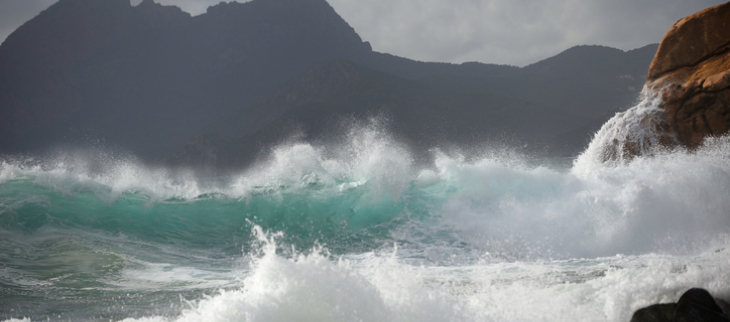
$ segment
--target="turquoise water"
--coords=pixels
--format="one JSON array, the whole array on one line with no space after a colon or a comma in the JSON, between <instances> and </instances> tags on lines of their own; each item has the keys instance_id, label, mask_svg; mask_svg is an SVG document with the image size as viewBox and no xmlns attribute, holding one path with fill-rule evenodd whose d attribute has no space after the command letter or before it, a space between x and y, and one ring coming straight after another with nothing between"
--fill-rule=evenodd
<instances>
[{"instance_id":1,"label":"turquoise water","mask_svg":"<svg viewBox=\"0 0 730 322\"><path fill-rule=\"evenodd\" d=\"M302 143L282 145L267 159L251 168L225 177L201 178L192 173L148 167L128 158L115 158L100 152L69 153L40 160L6 158L0 167L0 321L464 321L628 321L633 310L652 303L674 301L689 287L705 287L719 297L730 298L730 138L714 139L698 151L664 153L607 166L593 162L590 149L579 160L523 158L514 154L484 150L483 157L469 159L434 151L435 165L421 168L411 158L408 148L375 128L355 130L342 146L320 147Z\"/></svg>"}]
</instances>

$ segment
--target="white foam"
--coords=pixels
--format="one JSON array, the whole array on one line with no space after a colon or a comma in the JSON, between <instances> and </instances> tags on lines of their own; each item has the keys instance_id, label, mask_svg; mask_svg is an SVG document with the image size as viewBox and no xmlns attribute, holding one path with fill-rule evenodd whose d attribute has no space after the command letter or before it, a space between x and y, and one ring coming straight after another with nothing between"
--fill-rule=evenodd
<instances>
[{"instance_id":1,"label":"white foam","mask_svg":"<svg viewBox=\"0 0 730 322\"><path fill-rule=\"evenodd\" d=\"M442 217L443 224L455 228L470 244L483 246L484 251L497 252L521 259L538 258L598 257L619 254L640 254L648 252L677 253L699 251L730 230L730 149L730 137L710 139L697 152L678 151L646 157L639 157L624 165L597 167L588 172L577 166L568 172L539 167L514 166L487 159L471 163L443 156L436 159L437 171L423 172L419 179L422 185L451 192L442 209L433 211Z\"/></svg>"},{"instance_id":2,"label":"white foam","mask_svg":"<svg viewBox=\"0 0 730 322\"><path fill-rule=\"evenodd\" d=\"M411 181L414 170L411 155L407 148L393 139L376 119L365 125L355 125L342 143L326 147L316 147L308 143L292 143L279 146L273 150L270 158L238 176L228 190L224 191L228 195L243 196L272 187L289 187L298 188L315 184L330 186L338 185L340 191L361 185L365 182L369 183L372 197L376 199L385 195L396 198Z\"/></svg>"},{"instance_id":3,"label":"white foam","mask_svg":"<svg viewBox=\"0 0 730 322\"><path fill-rule=\"evenodd\" d=\"M661 102L660 95L652 92L645 86L639 103L626 111L618 113L603 125L601 129L595 134L588 147L576 160L574 168L578 171L590 171L597 167L621 165L628 163L633 157L625 153L625 149L629 149L628 145L632 143L641 155L651 155L658 147L656 134L654 130L655 122L662 119L663 110L659 106Z\"/></svg>"},{"instance_id":4,"label":"white foam","mask_svg":"<svg viewBox=\"0 0 730 322\"><path fill-rule=\"evenodd\" d=\"M520 262L482 263L459 266L412 266L401 258L398 251L362 254L331 260L316 249L309 255L298 255L288 259L276 255L273 238L261 235L264 241L264 254L254 261L251 274L243 280L243 286L240 290L226 291L191 304L191 308L176 317L151 317L132 321L473 321L627 321L635 309L654 303L676 301L681 293L692 287L705 287L718 297L727 297L730 293L725 274L730 267L729 238L717 245L723 248L689 257L662 255L620 256L587 260L570 260L539 262Z\"/></svg>"},{"instance_id":5,"label":"white foam","mask_svg":"<svg viewBox=\"0 0 730 322\"><path fill-rule=\"evenodd\" d=\"M118 155L105 150L74 150L57 153L42 160L30 158L6 158L0 161L0 184L22 178L30 178L34 184L45 186L69 195L87 192L92 193L105 203L112 203L124 193L140 193L149 198L151 203L173 199L183 202L192 201L203 195L222 194L232 198L247 198L253 193L268 192L302 188L312 185L322 185L341 190L367 183L374 199L384 196L396 197L408 186L414 171L411 155L407 148L395 140L383 129L382 120L374 119L365 124L355 124L342 143L326 147L305 143L285 143L273 149L270 157L232 177L224 178L199 178L191 171L180 170L176 171L144 165L136 159L127 155Z\"/></svg>"}]
</instances>

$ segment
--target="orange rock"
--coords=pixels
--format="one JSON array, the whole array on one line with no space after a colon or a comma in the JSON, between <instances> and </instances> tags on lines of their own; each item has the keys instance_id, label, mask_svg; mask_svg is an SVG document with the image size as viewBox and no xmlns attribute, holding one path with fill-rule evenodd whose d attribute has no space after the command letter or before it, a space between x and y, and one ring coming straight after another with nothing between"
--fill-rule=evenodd
<instances>
[{"instance_id":1,"label":"orange rock","mask_svg":"<svg viewBox=\"0 0 730 322\"><path fill-rule=\"evenodd\" d=\"M663 102L661 106L664 110L664 134L675 138L681 144L689 148L694 148L701 144L705 137L723 135L730 129L730 2L706 9L676 22L665 35L650 66L647 80L647 84L651 90L662 93Z\"/></svg>"},{"instance_id":2,"label":"orange rock","mask_svg":"<svg viewBox=\"0 0 730 322\"><path fill-rule=\"evenodd\" d=\"M730 43L730 2L722 5L711 7L679 20L668 30L659 47L656 55L650 66L648 79L655 79L670 71L685 67L694 66L720 51L727 50Z\"/></svg>"},{"instance_id":3,"label":"orange rock","mask_svg":"<svg viewBox=\"0 0 730 322\"><path fill-rule=\"evenodd\" d=\"M702 85L702 89L705 91L710 92L718 91L730 87L730 70L729 70L722 73L716 74L705 79L705 81Z\"/></svg>"}]
</instances>

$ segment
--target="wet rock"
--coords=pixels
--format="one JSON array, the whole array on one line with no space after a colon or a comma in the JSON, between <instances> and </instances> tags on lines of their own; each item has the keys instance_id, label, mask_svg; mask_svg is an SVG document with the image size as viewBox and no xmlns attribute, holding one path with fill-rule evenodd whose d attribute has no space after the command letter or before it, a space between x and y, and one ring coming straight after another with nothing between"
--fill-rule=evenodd
<instances>
[{"instance_id":1,"label":"wet rock","mask_svg":"<svg viewBox=\"0 0 730 322\"><path fill-rule=\"evenodd\" d=\"M618 114L606 123L596 136L601 139L593 148L598 162L619 164L633 160L637 156L649 156L677 149L693 150L702 145L705 138L723 136L730 132L730 2L706 9L678 21L667 32L658 48L650 66L642 94L642 102L623 113Z\"/></svg>"},{"instance_id":2,"label":"wet rock","mask_svg":"<svg viewBox=\"0 0 730 322\"><path fill-rule=\"evenodd\" d=\"M637 310L633 315L630 322L730 322L730 316L728 312L730 309L730 305L723 300L714 298L707 290L699 288L694 288L685 292L680 298L677 303L657 304L653 305Z\"/></svg>"},{"instance_id":3,"label":"wet rock","mask_svg":"<svg viewBox=\"0 0 730 322\"><path fill-rule=\"evenodd\" d=\"M689 290L682 295L677 303L674 319L674 322L730 322L730 319L717 304L715 300L707 290L696 288L694 288Z\"/></svg>"},{"instance_id":4,"label":"wet rock","mask_svg":"<svg viewBox=\"0 0 730 322\"><path fill-rule=\"evenodd\" d=\"M669 322L673 321L676 307L676 303L670 303L666 304L657 304L641 309L637 310L633 315L630 322Z\"/></svg>"},{"instance_id":5,"label":"wet rock","mask_svg":"<svg viewBox=\"0 0 730 322\"><path fill-rule=\"evenodd\" d=\"M648 73L647 86L650 91L661 94L662 100L664 131L661 135L671 137L680 145L690 149L698 147L707 136L724 136L730 129L730 2L706 9L678 21L672 26L662 40Z\"/></svg>"},{"instance_id":6,"label":"wet rock","mask_svg":"<svg viewBox=\"0 0 730 322\"><path fill-rule=\"evenodd\" d=\"M657 51L655 58L652 62L648 74L648 79L657 79L669 72L683 68L695 66L707 60L707 58L726 50L728 46L730 31L730 4L725 4L711 7L679 20L667 31Z\"/></svg>"},{"instance_id":7,"label":"wet rock","mask_svg":"<svg viewBox=\"0 0 730 322\"><path fill-rule=\"evenodd\" d=\"M729 317L730 317L730 304L727 302L721 299L716 298L715 301L718 306L722 309L723 313Z\"/></svg>"}]
</instances>

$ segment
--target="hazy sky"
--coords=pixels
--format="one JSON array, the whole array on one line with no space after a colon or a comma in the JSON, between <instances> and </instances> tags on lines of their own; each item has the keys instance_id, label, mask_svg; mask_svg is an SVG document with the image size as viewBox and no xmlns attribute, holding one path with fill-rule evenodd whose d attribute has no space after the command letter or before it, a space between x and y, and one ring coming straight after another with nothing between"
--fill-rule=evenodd
<instances>
[{"instance_id":1,"label":"hazy sky","mask_svg":"<svg viewBox=\"0 0 730 322\"><path fill-rule=\"evenodd\" d=\"M627 50L659 42L668 28L678 19L710 6L726 2L718 0L327 0L335 9L358 33L363 39L369 41L375 50L419 60L454 62L475 61L523 66L554 55L572 46L584 44L599 44ZM58 0L0 0L0 39L4 40L14 29ZM159 3L178 6L194 15L204 13L208 6L221 2L221 0L154 0ZM142 0L130 0L135 5Z\"/></svg>"}]
</instances>

